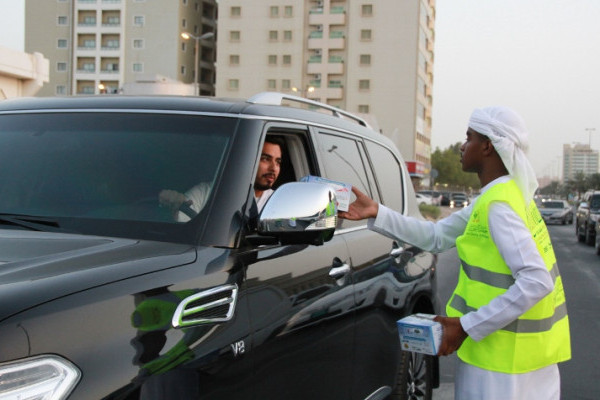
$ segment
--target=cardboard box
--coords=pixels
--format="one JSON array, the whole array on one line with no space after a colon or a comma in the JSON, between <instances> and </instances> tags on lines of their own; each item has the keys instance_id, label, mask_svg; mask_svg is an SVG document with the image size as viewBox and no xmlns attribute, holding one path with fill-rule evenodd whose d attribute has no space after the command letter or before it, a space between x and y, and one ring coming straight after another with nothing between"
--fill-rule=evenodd
<instances>
[{"instance_id":1,"label":"cardboard box","mask_svg":"<svg viewBox=\"0 0 600 400\"><path fill-rule=\"evenodd\" d=\"M308 175L300 179L301 182L314 182L318 183L327 184L333 188L335 192L337 201L337 209L340 211L348 211L351 197L351 193L352 185L341 182L339 182L316 176Z\"/></svg>"},{"instance_id":2,"label":"cardboard box","mask_svg":"<svg viewBox=\"0 0 600 400\"><path fill-rule=\"evenodd\" d=\"M441 323L432 320L436 315L418 313L408 316L397 321L397 325L399 333L402 350L406 351L422 353L430 355L436 355L439 349L443 333Z\"/></svg>"}]
</instances>

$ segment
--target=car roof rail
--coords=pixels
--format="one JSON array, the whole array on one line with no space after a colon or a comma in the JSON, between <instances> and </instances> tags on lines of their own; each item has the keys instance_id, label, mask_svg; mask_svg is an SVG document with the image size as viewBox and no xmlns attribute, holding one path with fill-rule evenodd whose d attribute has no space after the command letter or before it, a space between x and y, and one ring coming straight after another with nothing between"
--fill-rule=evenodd
<instances>
[{"instance_id":1,"label":"car roof rail","mask_svg":"<svg viewBox=\"0 0 600 400\"><path fill-rule=\"evenodd\" d=\"M331 111L332 115L340 118L345 117L353 120L359 124L368 128L373 129L365 120L351 113L330 105L305 98L277 92L261 92L249 98L247 102L254 104L271 105L283 105L283 100L286 100L309 105L326 110Z\"/></svg>"}]
</instances>

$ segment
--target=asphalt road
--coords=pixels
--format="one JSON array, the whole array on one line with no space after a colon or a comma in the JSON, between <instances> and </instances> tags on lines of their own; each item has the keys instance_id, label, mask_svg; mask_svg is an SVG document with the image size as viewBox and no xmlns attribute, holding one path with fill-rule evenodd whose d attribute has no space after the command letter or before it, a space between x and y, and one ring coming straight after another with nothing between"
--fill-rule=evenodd
<instances>
[{"instance_id":1,"label":"asphalt road","mask_svg":"<svg viewBox=\"0 0 600 400\"><path fill-rule=\"evenodd\" d=\"M600 257L595 254L593 247L577 242L574 231L574 225L550 225L549 229L564 285L570 322L571 332L572 360L559 364L561 376L561 399L566 400L600 400L600 328ZM455 248L438 255L438 287L441 304L445 305L456 283L458 260ZM455 356L440 358L441 388L434 390L434 400L454 400L454 368Z\"/></svg>"}]
</instances>

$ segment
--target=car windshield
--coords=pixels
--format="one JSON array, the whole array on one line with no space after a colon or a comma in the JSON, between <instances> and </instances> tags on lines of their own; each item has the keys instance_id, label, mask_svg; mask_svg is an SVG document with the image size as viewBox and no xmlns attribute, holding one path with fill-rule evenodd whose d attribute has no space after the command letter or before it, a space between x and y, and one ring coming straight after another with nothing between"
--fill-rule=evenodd
<instances>
[{"instance_id":1,"label":"car windshield","mask_svg":"<svg viewBox=\"0 0 600 400\"><path fill-rule=\"evenodd\" d=\"M544 201L546 202L542 202L542 208L564 208L564 204L562 202L550 201Z\"/></svg>"},{"instance_id":2,"label":"car windshield","mask_svg":"<svg viewBox=\"0 0 600 400\"><path fill-rule=\"evenodd\" d=\"M600 208L600 196L592 196L591 202L590 203L590 207L594 209Z\"/></svg>"},{"instance_id":3,"label":"car windshield","mask_svg":"<svg viewBox=\"0 0 600 400\"><path fill-rule=\"evenodd\" d=\"M169 234L176 240L177 233L185 224L176 221L169 210L159 207L158 196L162 189L171 189L183 193L200 182L204 183L209 193L223 166L223 161L235 128L236 119L185 115L142 113L56 113L0 115L0 212L5 222L25 217L30 221L37 217L54 220L52 225L74 232L162 240ZM193 223L202 223L203 216L201 212Z\"/></svg>"}]
</instances>

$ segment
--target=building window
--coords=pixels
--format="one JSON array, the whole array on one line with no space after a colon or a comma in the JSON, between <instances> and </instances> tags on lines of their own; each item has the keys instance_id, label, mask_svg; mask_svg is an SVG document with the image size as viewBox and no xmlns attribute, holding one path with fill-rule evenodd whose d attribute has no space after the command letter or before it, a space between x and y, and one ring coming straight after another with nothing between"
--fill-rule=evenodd
<instances>
[{"instance_id":1,"label":"building window","mask_svg":"<svg viewBox=\"0 0 600 400\"><path fill-rule=\"evenodd\" d=\"M291 80L287 79L283 79L282 82L282 89L285 90L290 90L291 88Z\"/></svg>"},{"instance_id":2,"label":"building window","mask_svg":"<svg viewBox=\"0 0 600 400\"><path fill-rule=\"evenodd\" d=\"M288 66L291 65L291 55L283 55L282 60L283 64Z\"/></svg>"},{"instance_id":3,"label":"building window","mask_svg":"<svg viewBox=\"0 0 600 400\"><path fill-rule=\"evenodd\" d=\"M181 45L181 49L184 53L186 50L186 42L182 42Z\"/></svg>"},{"instance_id":4,"label":"building window","mask_svg":"<svg viewBox=\"0 0 600 400\"><path fill-rule=\"evenodd\" d=\"M290 30L285 30L284 33L284 41L291 41L292 39L292 31Z\"/></svg>"},{"instance_id":5,"label":"building window","mask_svg":"<svg viewBox=\"0 0 600 400\"><path fill-rule=\"evenodd\" d=\"M185 75L186 73L186 68L185 66L181 66L180 69L180 73L181 75Z\"/></svg>"},{"instance_id":6,"label":"building window","mask_svg":"<svg viewBox=\"0 0 600 400\"><path fill-rule=\"evenodd\" d=\"M144 26L144 22L145 22L144 16L134 16L133 19L133 25L139 27L140 27Z\"/></svg>"},{"instance_id":7,"label":"building window","mask_svg":"<svg viewBox=\"0 0 600 400\"><path fill-rule=\"evenodd\" d=\"M361 13L363 17L369 17L373 15L373 6L370 4L365 4L361 6Z\"/></svg>"},{"instance_id":8,"label":"building window","mask_svg":"<svg viewBox=\"0 0 600 400\"><path fill-rule=\"evenodd\" d=\"M58 25L67 25L68 21L67 17L65 16L58 16Z\"/></svg>"},{"instance_id":9,"label":"building window","mask_svg":"<svg viewBox=\"0 0 600 400\"><path fill-rule=\"evenodd\" d=\"M239 80L237 79L229 79L228 84L229 91L230 90L238 90L239 88Z\"/></svg>"},{"instance_id":10,"label":"building window","mask_svg":"<svg viewBox=\"0 0 600 400\"><path fill-rule=\"evenodd\" d=\"M270 30L269 33L269 40L272 41L277 41L278 39L278 31L274 30Z\"/></svg>"},{"instance_id":11,"label":"building window","mask_svg":"<svg viewBox=\"0 0 600 400\"><path fill-rule=\"evenodd\" d=\"M58 85L57 87L56 85L56 95L66 95L66 86L62 85Z\"/></svg>"},{"instance_id":12,"label":"building window","mask_svg":"<svg viewBox=\"0 0 600 400\"><path fill-rule=\"evenodd\" d=\"M363 41L368 41L372 40L372 31L369 29L364 29L362 30L361 31L361 35L360 39Z\"/></svg>"},{"instance_id":13,"label":"building window","mask_svg":"<svg viewBox=\"0 0 600 400\"><path fill-rule=\"evenodd\" d=\"M56 65L56 70L60 72L63 72L67 70L67 66L66 62L58 62Z\"/></svg>"},{"instance_id":14,"label":"building window","mask_svg":"<svg viewBox=\"0 0 600 400\"><path fill-rule=\"evenodd\" d=\"M142 49L144 46L144 40L142 39L134 39L133 42L133 48L136 49Z\"/></svg>"},{"instance_id":15,"label":"building window","mask_svg":"<svg viewBox=\"0 0 600 400\"><path fill-rule=\"evenodd\" d=\"M188 1L186 0L182 0L183 5L187 5L188 3Z\"/></svg>"},{"instance_id":16,"label":"building window","mask_svg":"<svg viewBox=\"0 0 600 400\"><path fill-rule=\"evenodd\" d=\"M230 55L229 60L230 65L239 65L240 61L240 59L239 55Z\"/></svg>"},{"instance_id":17,"label":"building window","mask_svg":"<svg viewBox=\"0 0 600 400\"><path fill-rule=\"evenodd\" d=\"M268 58L268 64L271 65L276 65L277 63L277 55L269 55Z\"/></svg>"},{"instance_id":18,"label":"building window","mask_svg":"<svg viewBox=\"0 0 600 400\"><path fill-rule=\"evenodd\" d=\"M358 112L361 113L368 114L369 112L369 105L359 105L358 108Z\"/></svg>"},{"instance_id":19,"label":"building window","mask_svg":"<svg viewBox=\"0 0 600 400\"><path fill-rule=\"evenodd\" d=\"M233 17L240 17L241 15L241 7L238 6L234 6L230 8L230 16Z\"/></svg>"},{"instance_id":20,"label":"building window","mask_svg":"<svg viewBox=\"0 0 600 400\"><path fill-rule=\"evenodd\" d=\"M58 39L57 43L57 47L60 48L67 48L67 40L65 39Z\"/></svg>"},{"instance_id":21,"label":"building window","mask_svg":"<svg viewBox=\"0 0 600 400\"><path fill-rule=\"evenodd\" d=\"M132 68L133 72L140 73L144 72L143 63L133 63Z\"/></svg>"},{"instance_id":22,"label":"building window","mask_svg":"<svg viewBox=\"0 0 600 400\"><path fill-rule=\"evenodd\" d=\"M277 6L271 6L270 9L270 17L278 17L279 15L279 7Z\"/></svg>"},{"instance_id":23,"label":"building window","mask_svg":"<svg viewBox=\"0 0 600 400\"><path fill-rule=\"evenodd\" d=\"M287 17L293 17L293 6L285 6L284 9L284 16Z\"/></svg>"},{"instance_id":24,"label":"building window","mask_svg":"<svg viewBox=\"0 0 600 400\"><path fill-rule=\"evenodd\" d=\"M363 65L370 65L371 63L371 55L367 54L361 54L360 57L360 64Z\"/></svg>"},{"instance_id":25,"label":"building window","mask_svg":"<svg viewBox=\"0 0 600 400\"><path fill-rule=\"evenodd\" d=\"M273 90L277 89L276 88L276 80L274 79L270 79L267 81L267 85L268 89Z\"/></svg>"},{"instance_id":26,"label":"building window","mask_svg":"<svg viewBox=\"0 0 600 400\"><path fill-rule=\"evenodd\" d=\"M182 27L185 28L187 24L187 22L185 18L183 19L182 20Z\"/></svg>"},{"instance_id":27,"label":"building window","mask_svg":"<svg viewBox=\"0 0 600 400\"><path fill-rule=\"evenodd\" d=\"M239 41L240 39L240 31L230 31L230 41Z\"/></svg>"},{"instance_id":28,"label":"building window","mask_svg":"<svg viewBox=\"0 0 600 400\"><path fill-rule=\"evenodd\" d=\"M370 80L364 79L363 80L359 80L359 89L362 90L369 90L370 88Z\"/></svg>"}]
</instances>

